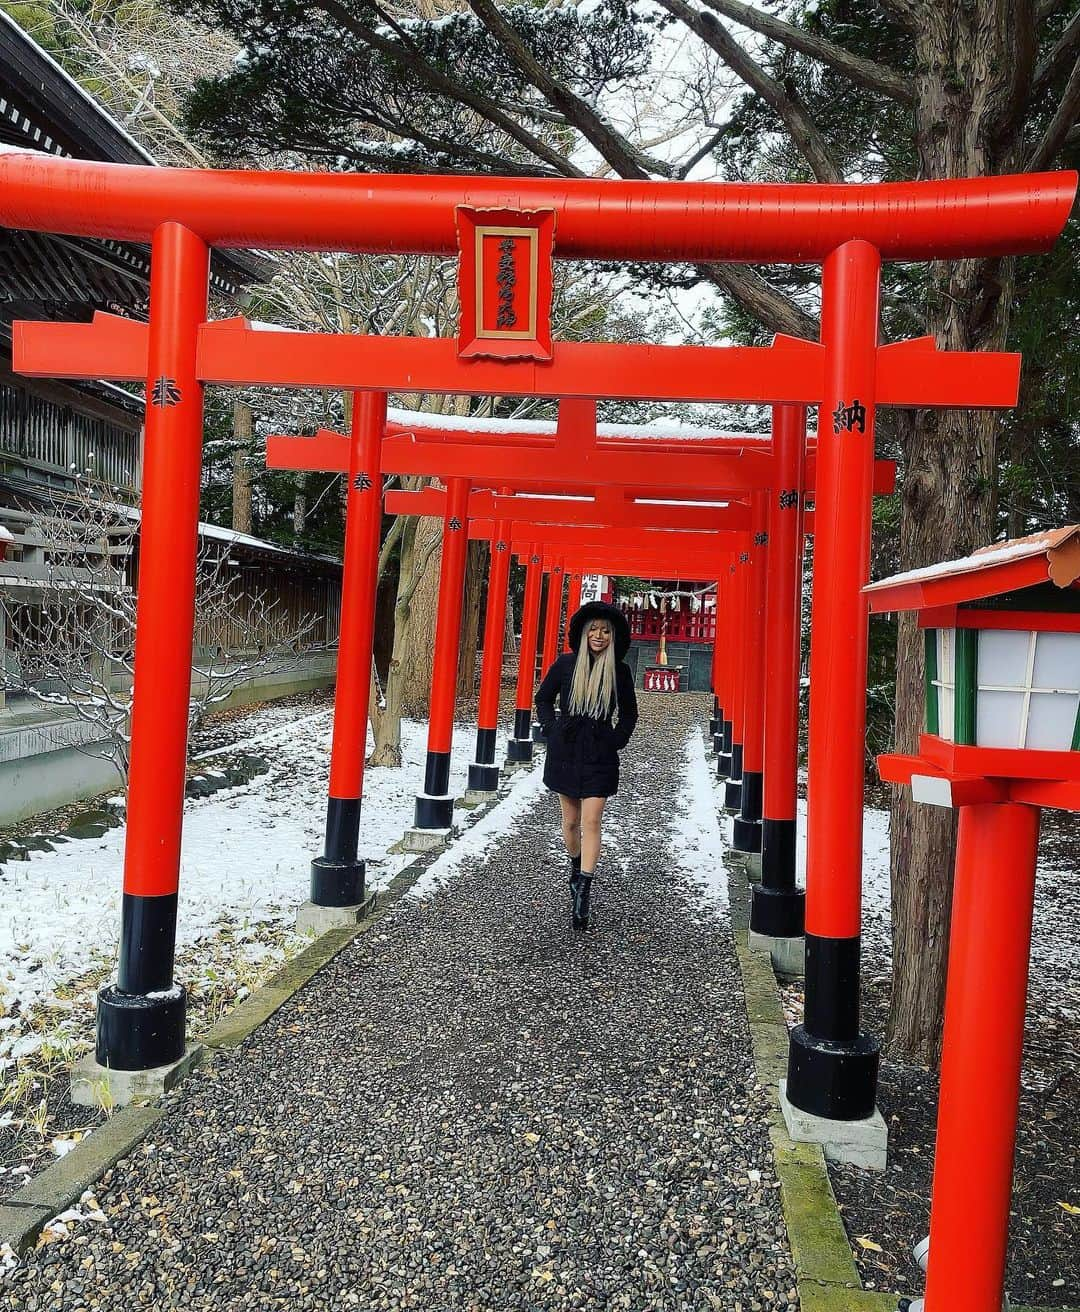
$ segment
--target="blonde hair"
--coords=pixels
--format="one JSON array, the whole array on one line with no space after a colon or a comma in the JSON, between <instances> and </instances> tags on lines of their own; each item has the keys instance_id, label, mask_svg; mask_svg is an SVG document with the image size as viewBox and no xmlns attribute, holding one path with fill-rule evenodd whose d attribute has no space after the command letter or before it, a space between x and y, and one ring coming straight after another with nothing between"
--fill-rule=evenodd
<instances>
[{"instance_id":1,"label":"blonde hair","mask_svg":"<svg viewBox=\"0 0 1080 1312\"><path fill-rule=\"evenodd\" d=\"M569 708L570 714L585 715L600 719L608 715L615 701L616 674L614 648L614 632L607 620L593 620L583 629L576 659L571 685ZM612 639L603 653L593 658L588 647L588 633L593 624L603 623Z\"/></svg>"}]
</instances>

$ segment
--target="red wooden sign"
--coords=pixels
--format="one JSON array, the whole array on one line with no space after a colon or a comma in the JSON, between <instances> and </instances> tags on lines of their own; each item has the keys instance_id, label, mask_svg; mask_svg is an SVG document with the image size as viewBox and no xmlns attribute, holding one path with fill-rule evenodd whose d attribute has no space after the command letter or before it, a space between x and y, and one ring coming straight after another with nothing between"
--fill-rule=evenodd
<instances>
[{"instance_id":1,"label":"red wooden sign","mask_svg":"<svg viewBox=\"0 0 1080 1312\"><path fill-rule=\"evenodd\" d=\"M552 359L551 320L555 211L481 210L460 206L455 211L459 240L459 289L460 311L459 354L462 359L489 357L510 360L548 360Z\"/></svg>"}]
</instances>

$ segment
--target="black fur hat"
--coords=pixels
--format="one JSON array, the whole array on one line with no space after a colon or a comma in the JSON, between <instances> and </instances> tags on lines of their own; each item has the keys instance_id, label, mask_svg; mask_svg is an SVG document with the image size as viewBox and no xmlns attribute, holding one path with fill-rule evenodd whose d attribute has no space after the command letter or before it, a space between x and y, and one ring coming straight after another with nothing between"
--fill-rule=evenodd
<instances>
[{"instance_id":1,"label":"black fur hat","mask_svg":"<svg viewBox=\"0 0 1080 1312\"><path fill-rule=\"evenodd\" d=\"M630 631L627 619L619 609L603 601L591 601L579 608L569 620L568 637L570 648L576 652L579 648L585 627L593 620L602 619L610 623L613 631L615 655L618 661L624 659L630 647Z\"/></svg>"}]
</instances>

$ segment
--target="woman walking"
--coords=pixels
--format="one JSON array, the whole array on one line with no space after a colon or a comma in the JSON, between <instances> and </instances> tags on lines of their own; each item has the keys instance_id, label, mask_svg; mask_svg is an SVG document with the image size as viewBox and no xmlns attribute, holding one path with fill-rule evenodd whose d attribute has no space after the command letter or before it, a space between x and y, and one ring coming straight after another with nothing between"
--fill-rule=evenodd
<instances>
[{"instance_id":1,"label":"woman walking","mask_svg":"<svg viewBox=\"0 0 1080 1312\"><path fill-rule=\"evenodd\" d=\"M602 816L606 799L618 791L620 750L625 747L635 729L638 713L632 675L624 659L631 643L628 622L620 611L604 602L590 602L577 610L568 623L568 639L571 651L558 657L545 676L536 695L536 712L547 742L543 782L560 797L563 837L569 857L573 928L588 929L591 883L600 853Z\"/></svg>"}]
</instances>

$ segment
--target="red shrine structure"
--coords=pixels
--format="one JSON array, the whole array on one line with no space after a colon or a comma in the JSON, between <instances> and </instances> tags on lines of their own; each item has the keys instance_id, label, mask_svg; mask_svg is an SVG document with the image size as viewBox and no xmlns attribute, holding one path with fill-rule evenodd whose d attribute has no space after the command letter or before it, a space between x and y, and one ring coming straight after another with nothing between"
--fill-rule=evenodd
<instances>
[{"instance_id":1,"label":"red shrine structure","mask_svg":"<svg viewBox=\"0 0 1080 1312\"><path fill-rule=\"evenodd\" d=\"M791 1035L787 1094L801 1111L837 1121L864 1118L873 1110L879 1049L858 1019L867 610L861 592L868 579L876 413L879 406L1012 406L1018 393L1019 359L1014 355L939 351L932 340L879 342L879 279L881 262L986 258L1045 251L1055 242L1072 208L1078 178L1070 173L879 185L757 184L388 176L159 169L93 164L16 151L0 155L0 222L22 229L150 243L150 320L146 325L102 315L89 324L17 324L13 362L26 374L142 380L148 397L142 545L119 981L99 994L97 1057L102 1066L144 1070L178 1060L184 1049L185 993L173 978L204 388L216 383L350 389L362 393L349 441L349 489L344 591L355 601L342 619L337 711L354 740L333 767L320 886L342 898L363 888L363 864L357 855L367 674L387 392L743 402L818 411L810 705L805 1017ZM821 341L779 337L765 347L700 347L557 342L546 331L553 259L821 264ZM265 331L243 321L207 322L209 250L239 247L458 255L464 311L459 337L420 339ZM742 594L742 652L769 628L766 572L771 516L794 510L789 485L746 477L758 453L595 452L576 475L542 449L511 452L487 477L547 479L564 485L655 482L750 495L755 528L727 578ZM464 511L481 446L465 440L452 446L439 629L454 631ZM763 706L756 662L747 658L732 719L751 713L744 750L756 739ZM698 570L651 553L623 560L625 570ZM707 577L720 570L716 553L699 565ZM449 743L431 740L428 768ZM747 777L763 765L746 755Z\"/></svg>"}]
</instances>

